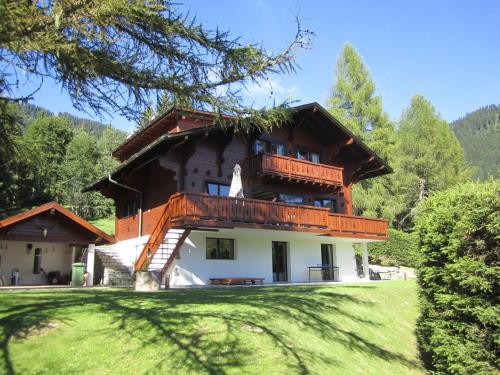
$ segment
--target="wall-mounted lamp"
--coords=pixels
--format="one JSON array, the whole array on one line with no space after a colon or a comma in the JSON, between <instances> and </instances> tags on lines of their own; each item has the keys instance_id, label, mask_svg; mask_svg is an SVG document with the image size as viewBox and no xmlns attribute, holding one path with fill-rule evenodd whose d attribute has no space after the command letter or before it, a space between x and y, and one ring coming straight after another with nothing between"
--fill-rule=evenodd
<instances>
[{"instance_id":1,"label":"wall-mounted lamp","mask_svg":"<svg viewBox=\"0 0 500 375\"><path fill-rule=\"evenodd\" d=\"M44 238L47 236L48 230L49 229L45 228L43 230L43 234Z\"/></svg>"}]
</instances>

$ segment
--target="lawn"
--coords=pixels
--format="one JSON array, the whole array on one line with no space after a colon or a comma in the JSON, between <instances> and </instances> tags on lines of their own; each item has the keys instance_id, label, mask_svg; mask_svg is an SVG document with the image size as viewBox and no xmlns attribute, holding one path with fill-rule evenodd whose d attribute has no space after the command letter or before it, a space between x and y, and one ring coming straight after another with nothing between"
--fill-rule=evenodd
<instances>
[{"instance_id":1,"label":"lawn","mask_svg":"<svg viewBox=\"0 0 500 375\"><path fill-rule=\"evenodd\" d=\"M368 283L317 286L231 287L227 288L171 290L152 293L138 293L124 289L0 291L0 374L120 374L135 373L191 374L196 373L219 374L413 374L425 373L418 362L414 332L417 313L415 282L387 281Z\"/></svg>"},{"instance_id":2,"label":"lawn","mask_svg":"<svg viewBox=\"0 0 500 375\"><path fill-rule=\"evenodd\" d=\"M99 219L91 221L89 222L106 233L110 235L114 235L115 231L115 218L102 218L104 219Z\"/></svg>"}]
</instances>

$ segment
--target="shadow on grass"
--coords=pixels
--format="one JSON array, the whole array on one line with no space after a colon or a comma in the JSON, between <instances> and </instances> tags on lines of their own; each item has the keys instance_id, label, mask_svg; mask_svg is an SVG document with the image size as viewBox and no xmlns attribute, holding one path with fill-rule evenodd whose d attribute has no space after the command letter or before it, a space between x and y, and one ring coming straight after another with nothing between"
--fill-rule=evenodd
<instances>
[{"instance_id":1,"label":"shadow on grass","mask_svg":"<svg viewBox=\"0 0 500 375\"><path fill-rule=\"evenodd\" d=\"M269 321L300 325L304 330L318 337L339 343L349 350L397 363L404 367L415 368L419 365L402 355L387 350L356 333L345 329L335 322L337 317L342 317L365 326L377 326L376 322L358 317L349 309L341 306L368 305L372 304L348 294L337 293L331 289L318 286L284 286L276 287L178 290L153 293L138 293L127 290L99 290L59 291L39 293L32 292L14 295L15 304L0 307L0 352L8 375L16 373L9 350L9 343L12 339L55 320L64 322L69 319L64 312L68 308L82 306L90 311L105 313L116 323L101 330L104 335L128 335L140 341L143 347L151 346L160 353L168 348L169 363L177 364L185 372L203 372L211 374L226 374L228 369L248 364L248 359L254 354L244 338L246 334L262 334L289 361L287 372L305 374L310 372L308 365L316 361L332 366L339 365L335 360L308 349L289 338L286 330L274 324L265 325ZM161 371L164 360L160 356L149 371ZM217 334L213 333L214 327L206 322L216 322Z\"/></svg>"}]
</instances>

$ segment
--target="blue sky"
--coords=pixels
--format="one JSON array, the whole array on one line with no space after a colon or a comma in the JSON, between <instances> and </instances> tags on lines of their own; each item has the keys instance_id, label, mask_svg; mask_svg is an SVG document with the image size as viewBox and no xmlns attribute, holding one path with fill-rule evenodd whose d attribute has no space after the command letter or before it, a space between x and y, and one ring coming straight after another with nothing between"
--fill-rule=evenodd
<instances>
[{"instance_id":1,"label":"blue sky","mask_svg":"<svg viewBox=\"0 0 500 375\"><path fill-rule=\"evenodd\" d=\"M334 81L334 64L345 41L350 41L362 56L376 84L378 94L382 96L384 108L393 120L397 120L413 95L419 93L429 99L446 120L451 121L481 106L500 103L500 1L404 1L252 0L185 0L181 8L188 10L208 27L230 30L231 34L251 43L263 43L268 49L277 51L287 46L295 32L294 16L299 15L304 27L313 30L317 35L310 50L300 51L296 59L300 67L296 74L273 76L271 80L276 99L292 98L303 103L316 101L323 105ZM80 113L73 108L68 98L57 84L47 83L35 97L34 103L56 112L66 111L83 117L92 118L89 114ZM246 93L249 99L257 105L272 104L267 85L250 87ZM103 119L124 130L130 130L134 125L120 116Z\"/></svg>"}]
</instances>

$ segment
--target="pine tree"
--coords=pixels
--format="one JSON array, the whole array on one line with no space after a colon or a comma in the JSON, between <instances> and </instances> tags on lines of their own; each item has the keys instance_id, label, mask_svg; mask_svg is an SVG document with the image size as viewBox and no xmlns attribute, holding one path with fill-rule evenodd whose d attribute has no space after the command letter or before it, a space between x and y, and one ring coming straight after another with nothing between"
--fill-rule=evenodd
<instances>
[{"instance_id":1,"label":"pine tree","mask_svg":"<svg viewBox=\"0 0 500 375\"><path fill-rule=\"evenodd\" d=\"M135 127L135 131L138 131L146 127L156 116L157 115L151 103L148 103L148 104L144 110L141 114L137 122Z\"/></svg>"},{"instance_id":2,"label":"pine tree","mask_svg":"<svg viewBox=\"0 0 500 375\"><path fill-rule=\"evenodd\" d=\"M357 136L363 140L383 158L388 157L393 140L394 128L387 115L383 110L381 97L375 94L375 84L370 76L368 69L363 62L361 57L350 43L346 43L337 61L335 70L336 80L327 103L328 110Z\"/></svg>"},{"instance_id":3,"label":"pine tree","mask_svg":"<svg viewBox=\"0 0 500 375\"><path fill-rule=\"evenodd\" d=\"M446 121L442 119L430 102L421 95L415 95L412 99L410 104L401 117L397 139L396 152L398 156L395 166L398 195L404 203L404 207L398 216L399 226L403 227L408 226L412 219L416 205L433 192L443 190L456 184L470 179L471 171L466 167L463 150Z\"/></svg>"},{"instance_id":4,"label":"pine tree","mask_svg":"<svg viewBox=\"0 0 500 375\"><path fill-rule=\"evenodd\" d=\"M394 144L394 128L387 115L383 110L381 97L375 94L375 84L370 76L368 69L363 62L361 57L350 43L346 43L337 61L335 70L336 80L330 96L327 101L327 109L350 130L383 158L390 163L392 159ZM353 186L354 214L388 218L392 219L397 209L391 204L393 201L391 196L392 176L385 176L375 179L364 180Z\"/></svg>"}]
</instances>

